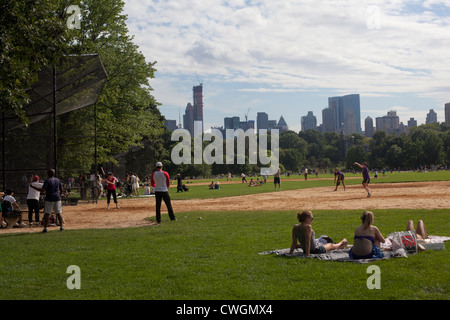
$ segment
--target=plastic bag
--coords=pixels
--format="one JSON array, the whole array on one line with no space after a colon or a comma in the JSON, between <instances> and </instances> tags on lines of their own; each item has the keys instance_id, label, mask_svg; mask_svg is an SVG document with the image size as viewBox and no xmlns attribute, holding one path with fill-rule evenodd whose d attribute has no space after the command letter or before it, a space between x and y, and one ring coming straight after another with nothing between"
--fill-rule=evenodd
<instances>
[{"instance_id":1,"label":"plastic bag","mask_svg":"<svg viewBox=\"0 0 450 320\"><path fill-rule=\"evenodd\" d=\"M400 249L404 249L407 254L413 254L417 253L418 250L417 237L416 233L413 231L402 231L400 232L395 232L390 234L387 238L389 238L392 242L392 251L396 251Z\"/></svg>"}]
</instances>

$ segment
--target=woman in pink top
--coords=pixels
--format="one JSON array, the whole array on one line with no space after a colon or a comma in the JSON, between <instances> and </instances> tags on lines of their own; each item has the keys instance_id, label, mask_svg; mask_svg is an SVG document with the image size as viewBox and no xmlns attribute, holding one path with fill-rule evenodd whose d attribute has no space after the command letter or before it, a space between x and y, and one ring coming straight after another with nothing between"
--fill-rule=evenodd
<instances>
[{"instance_id":1,"label":"woman in pink top","mask_svg":"<svg viewBox=\"0 0 450 320\"><path fill-rule=\"evenodd\" d=\"M106 178L107 186L107 209L111 209L109 207L111 195L113 196L113 200L116 205L116 208L119 209L121 208L118 205L116 191L116 184L117 180L110 171L108 174L108 177Z\"/></svg>"}]
</instances>

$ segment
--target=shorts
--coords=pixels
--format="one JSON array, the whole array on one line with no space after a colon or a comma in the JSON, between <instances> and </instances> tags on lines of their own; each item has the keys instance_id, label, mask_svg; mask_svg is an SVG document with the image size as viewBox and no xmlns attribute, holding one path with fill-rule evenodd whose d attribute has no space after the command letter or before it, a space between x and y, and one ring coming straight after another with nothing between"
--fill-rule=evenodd
<instances>
[{"instance_id":1,"label":"shorts","mask_svg":"<svg viewBox=\"0 0 450 320\"><path fill-rule=\"evenodd\" d=\"M317 247L313 250L310 251L311 254L321 254L326 253L326 250L324 246L320 246L318 247Z\"/></svg>"},{"instance_id":2,"label":"shorts","mask_svg":"<svg viewBox=\"0 0 450 320\"><path fill-rule=\"evenodd\" d=\"M56 202L49 201L45 201L44 212L46 214L51 214L53 211L57 214L62 212L62 202L60 201L54 201Z\"/></svg>"},{"instance_id":3,"label":"shorts","mask_svg":"<svg viewBox=\"0 0 450 320\"><path fill-rule=\"evenodd\" d=\"M363 184L367 183L368 185L370 183L370 179L364 179L362 183Z\"/></svg>"},{"instance_id":4,"label":"shorts","mask_svg":"<svg viewBox=\"0 0 450 320\"><path fill-rule=\"evenodd\" d=\"M274 184L280 184L280 177L274 177Z\"/></svg>"}]
</instances>

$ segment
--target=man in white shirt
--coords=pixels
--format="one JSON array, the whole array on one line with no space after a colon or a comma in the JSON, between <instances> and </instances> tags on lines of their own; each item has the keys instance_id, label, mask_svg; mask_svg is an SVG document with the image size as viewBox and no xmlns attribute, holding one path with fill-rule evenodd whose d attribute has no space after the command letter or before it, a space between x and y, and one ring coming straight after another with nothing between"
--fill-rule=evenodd
<instances>
[{"instance_id":1,"label":"man in white shirt","mask_svg":"<svg viewBox=\"0 0 450 320\"><path fill-rule=\"evenodd\" d=\"M5 191L5 197L4 195L1 207L2 205L2 217L6 217L12 215L18 216L19 217L18 226L19 227L25 226L24 225L22 221L22 214L19 206L15 198L13 197L14 193L13 191L9 189Z\"/></svg>"},{"instance_id":2,"label":"man in white shirt","mask_svg":"<svg viewBox=\"0 0 450 320\"><path fill-rule=\"evenodd\" d=\"M32 225L33 221L33 211L35 214L35 221L37 225L39 224L40 220L39 209L40 191L39 191L35 189L30 186L28 186L28 192L26 200L27 201L28 211L28 218L30 226ZM35 175L32 180L31 186L32 185L38 188L42 188L43 184L39 182L39 176Z\"/></svg>"},{"instance_id":3,"label":"man in white shirt","mask_svg":"<svg viewBox=\"0 0 450 320\"><path fill-rule=\"evenodd\" d=\"M156 219L158 224L161 223L161 203L163 199L167 207L169 216L172 221L176 220L171 203L170 196L168 190L170 183L170 178L168 173L162 170L162 163L157 161L156 166L156 171L152 173L151 178L151 186L155 188L156 210Z\"/></svg>"}]
</instances>

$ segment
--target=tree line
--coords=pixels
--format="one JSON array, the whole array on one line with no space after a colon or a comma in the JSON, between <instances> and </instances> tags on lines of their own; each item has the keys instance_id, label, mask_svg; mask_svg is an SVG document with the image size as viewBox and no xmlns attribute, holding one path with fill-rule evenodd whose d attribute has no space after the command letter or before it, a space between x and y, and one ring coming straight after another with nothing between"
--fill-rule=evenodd
<instances>
[{"instance_id":1,"label":"tree line","mask_svg":"<svg viewBox=\"0 0 450 320\"><path fill-rule=\"evenodd\" d=\"M400 135L388 134L384 131L376 131L372 137L368 138L360 134L349 135L345 136L336 132L328 132L322 133L312 129L298 132L290 131L282 132L279 136L279 160L282 171L294 173L302 172L306 167L309 171L317 169L328 172L336 168L343 170L351 171L355 170L354 162L368 162L370 169L409 170L414 170L427 167L447 167L450 162L450 126L445 123L433 123L419 126L411 129L409 133ZM176 166L171 163L170 158L165 159L165 166L174 174L179 173L185 176L194 177L204 177L225 175L229 172L235 175L242 173L249 174L259 174L262 164L249 164L247 148L245 164L239 164L235 161L231 164L196 165L192 164L183 164ZM171 150L177 142L170 141L170 132L165 132L166 136L164 149Z\"/></svg>"}]
</instances>

